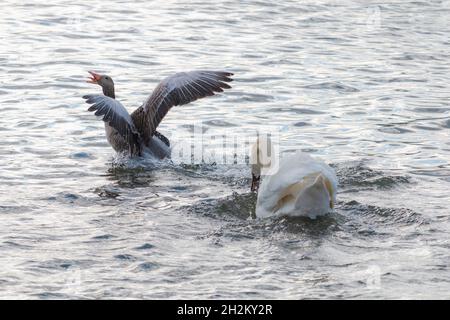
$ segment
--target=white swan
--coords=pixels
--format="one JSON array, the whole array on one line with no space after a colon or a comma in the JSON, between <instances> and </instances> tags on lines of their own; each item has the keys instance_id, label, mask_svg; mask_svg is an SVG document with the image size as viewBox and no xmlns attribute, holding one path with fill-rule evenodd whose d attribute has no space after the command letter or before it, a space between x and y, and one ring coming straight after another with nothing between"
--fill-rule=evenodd
<instances>
[{"instance_id":1,"label":"white swan","mask_svg":"<svg viewBox=\"0 0 450 320\"><path fill-rule=\"evenodd\" d=\"M278 162L275 156L275 151L270 139L266 137L259 137L252 148L250 159L252 167L252 191L258 191L256 210L256 216L261 218L272 216L305 216L314 219L318 216L325 215L333 209L336 198L336 193L338 182L336 175L333 169L325 163L299 151L284 157ZM263 181L259 187L261 176Z\"/></svg>"}]
</instances>

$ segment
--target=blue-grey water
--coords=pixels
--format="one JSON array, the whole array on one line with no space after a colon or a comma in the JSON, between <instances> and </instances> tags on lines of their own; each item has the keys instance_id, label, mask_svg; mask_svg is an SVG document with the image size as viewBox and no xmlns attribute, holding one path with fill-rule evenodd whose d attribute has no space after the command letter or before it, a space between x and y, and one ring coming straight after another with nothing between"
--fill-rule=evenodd
<instances>
[{"instance_id":1,"label":"blue-grey water","mask_svg":"<svg viewBox=\"0 0 450 320\"><path fill-rule=\"evenodd\" d=\"M277 298L339 298L450 299L450 191L450 1L263 1L56 1L0 1L0 298L41 299L106 298ZM256 199L250 192L250 170L244 165L212 163L184 164L179 161L119 160L106 141L102 122L88 112L81 95L100 92L100 88L84 82L89 70L107 73L115 79L117 97L130 111L139 106L161 79L178 71L195 69L227 70L235 73L232 89L223 94L172 109L159 128L175 144L191 134L194 123L201 121L205 131L242 133L279 127L279 143L282 153L300 149L324 160L335 168L340 181L336 211L323 219L251 219Z\"/></svg>"}]
</instances>

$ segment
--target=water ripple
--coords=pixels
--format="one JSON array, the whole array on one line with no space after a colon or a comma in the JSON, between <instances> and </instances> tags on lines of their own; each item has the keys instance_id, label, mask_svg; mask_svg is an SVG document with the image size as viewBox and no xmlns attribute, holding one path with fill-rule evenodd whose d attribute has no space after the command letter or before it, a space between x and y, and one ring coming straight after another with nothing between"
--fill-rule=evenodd
<instances>
[{"instance_id":1,"label":"water ripple","mask_svg":"<svg viewBox=\"0 0 450 320\"><path fill-rule=\"evenodd\" d=\"M126 2L120 1L63 3L58 0L49 0L44 3L3 0L0 15L1 50L0 57L0 264L0 298L79 299L132 298L147 299L233 299L308 298L337 299L438 298L448 296L449 286L448 258L450 162L449 49L448 1L399 1L380 4L361 1L231 1L210 3L202 1ZM225 164L214 161L191 163L174 155L171 161L156 161L148 157L138 160L114 154L105 138L103 124L86 111L82 95L100 92L100 88L85 82L88 69L113 76L118 100L130 111L142 103L161 79L176 72L192 69L228 70L236 74L231 91L171 109L158 129L170 138L172 146L184 145L201 121L203 134L245 134L279 128L279 143L282 154L302 149L335 166L340 182L337 207L331 215L316 220L279 218L253 220L256 196L249 192L250 168L244 164ZM368 280L380 279L380 288L368 288Z\"/></svg>"}]
</instances>

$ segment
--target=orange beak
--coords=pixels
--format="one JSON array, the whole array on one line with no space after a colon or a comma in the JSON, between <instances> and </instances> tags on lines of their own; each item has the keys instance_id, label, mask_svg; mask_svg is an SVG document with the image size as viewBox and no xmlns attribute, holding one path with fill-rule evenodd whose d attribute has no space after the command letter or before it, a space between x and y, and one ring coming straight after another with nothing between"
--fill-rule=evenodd
<instances>
[{"instance_id":1,"label":"orange beak","mask_svg":"<svg viewBox=\"0 0 450 320\"><path fill-rule=\"evenodd\" d=\"M98 74L92 71L88 71L91 75L91 77L86 81L87 83L98 84L98 82L101 78L101 75Z\"/></svg>"}]
</instances>

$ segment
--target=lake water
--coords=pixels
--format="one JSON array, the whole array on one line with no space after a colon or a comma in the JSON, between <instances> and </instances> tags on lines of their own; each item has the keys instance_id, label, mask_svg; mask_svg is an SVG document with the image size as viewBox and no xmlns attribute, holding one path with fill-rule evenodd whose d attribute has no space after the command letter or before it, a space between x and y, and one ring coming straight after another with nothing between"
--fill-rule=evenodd
<instances>
[{"instance_id":1,"label":"lake water","mask_svg":"<svg viewBox=\"0 0 450 320\"><path fill-rule=\"evenodd\" d=\"M450 298L450 209L450 88L450 1L265 1L107 1L0 1L0 298L139 298L253 298L356 298ZM139 106L161 79L176 72L197 69L227 70L234 73L233 88L222 94L172 109L158 128L176 146L184 143L198 126L206 132L242 135L257 131L276 131L282 155L300 149L326 161L336 169L340 182L336 211L323 219L250 219L257 198L250 191L250 169L243 163L188 163L175 157L170 161L119 159L107 143L102 122L88 112L81 95L100 92L100 88L84 82L90 69L110 75L115 80L117 98L131 111Z\"/></svg>"}]
</instances>

